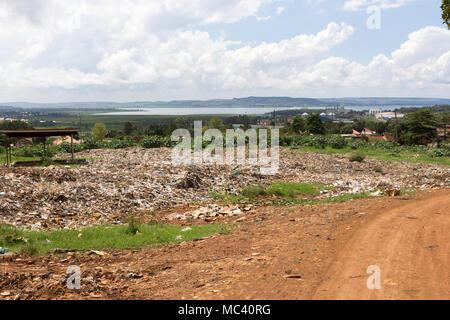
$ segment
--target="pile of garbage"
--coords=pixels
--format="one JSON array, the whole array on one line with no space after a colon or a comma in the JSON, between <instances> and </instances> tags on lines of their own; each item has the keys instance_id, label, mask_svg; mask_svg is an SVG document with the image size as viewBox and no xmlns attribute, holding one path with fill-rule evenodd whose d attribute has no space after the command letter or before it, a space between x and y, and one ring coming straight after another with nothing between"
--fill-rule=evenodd
<instances>
[{"instance_id":1,"label":"pile of garbage","mask_svg":"<svg viewBox=\"0 0 450 320\"><path fill-rule=\"evenodd\" d=\"M172 220L177 219L181 220L192 219L212 219L220 217L229 217L238 216L243 214L252 210L253 206L251 205L238 205L224 206L220 206L216 204L207 204L209 205L199 208L194 211L183 214L177 214L168 216L168 220Z\"/></svg>"},{"instance_id":2,"label":"pile of garbage","mask_svg":"<svg viewBox=\"0 0 450 320\"><path fill-rule=\"evenodd\" d=\"M245 186L262 184L267 185L274 181L288 181L321 184L332 187L320 196L327 197L370 191L414 188L425 189L450 187L450 174L449 167L418 163L380 161L367 159L362 163L350 162L345 155L329 155L303 152L283 149L280 155L280 169L274 177L261 175L260 168L251 164L237 165L196 164L186 165L172 165L171 160L171 149L152 149L130 148L121 150L92 150L77 154L77 158L88 158L88 164L79 167L67 166L34 167L0 167L0 222L28 229L40 230L47 229L74 229L95 224L121 224L131 214L170 208L194 202L203 202L211 199L210 193L239 193ZM228 215L228 208L213 210L211 214ZM207 216L209 211L192 214Z\"/></svg>"}]
</instances>

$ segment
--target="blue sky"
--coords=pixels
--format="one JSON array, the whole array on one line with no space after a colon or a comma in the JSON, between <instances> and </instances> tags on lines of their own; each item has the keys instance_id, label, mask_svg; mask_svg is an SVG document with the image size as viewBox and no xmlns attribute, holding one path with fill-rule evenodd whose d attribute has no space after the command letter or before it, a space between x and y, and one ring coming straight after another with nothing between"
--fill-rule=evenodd
<instances>
[{"instance_id":1,"label":"blue sky","mask_svg":"<svg viewBox=\"0 0 450 320\"><path fill-rule=\"evenodd\" d=\"M226 98L250 96L338 97L347 96L450 97L450 32L441 23L440 0L192 0L134 0L100 1L76 0L64 4L56 0L0 0L0 101L64 102L69 101L122 101ZM366 9L372 6L380 12L379 29L368 29L367 22L370 16Z\"/></svg>"},{"instance_id":2,"label":"blue sky","mask_svg":"<svg viewBox=\"0 0 450 320\"><path fill-rule=\"evenodd\" d=\"M345 44L332 50L329 54L340 55L361 62L368 63L375 54L382 53L388 55L406 41L410 33L428 26L443 27L441 17L440 0L416 0L398 8L382 9L381 14L381 30L369 30L366 25L369 15L365 10L351 11L342 10L345 0L312 1L302 0L300 1L282 1L273 3L263 8L259 13L260 17L272 17L266 21L259 21L253 16L233 24L217 24L200 28L218 37L224 31L230 40L242 41L254 45L263 42L274 42L293 37L301 33L316 33L323 29L330 21L341 22L347 22L356 28L355 33ZM281 15L276 15L276 9L283 6L284 10Z\"/></svg>"}]
</instances>

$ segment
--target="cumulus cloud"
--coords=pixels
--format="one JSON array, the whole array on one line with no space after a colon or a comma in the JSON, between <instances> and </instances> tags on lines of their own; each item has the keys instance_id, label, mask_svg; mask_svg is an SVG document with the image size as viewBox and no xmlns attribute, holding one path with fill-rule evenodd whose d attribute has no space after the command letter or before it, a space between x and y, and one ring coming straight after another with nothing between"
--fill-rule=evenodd
<instances>
[{"instance_id":1,"label":"cumulus cloud","mask_svg":"<svg viewBox=\"0 0 450 320\"><path fill-rule=\"evenodd\" d=\"M332 57L323 60L292 78L291 86L337 86L349 88L367 87L372 88L384 88L388 90L395 88L405 89L418 88L441 88L443 93L450 88L450 31L436 27L426 27L410 35L408 40L397 50L392 53L390 57L381 54L375 57L366 65L351 61L341 57ZM430 46L435 51L430 53Z\"/></svg>"},{"instance_id":2,"label":"cumulus cloud","mask_svg":"<svg viewBox=\"0 0 450 320\"><path fill-rule=\"evenodd\" d=\"M79 94L105 91L132 92L137 99L157 99L219 97L232 95L269 94L281 94L313 96L342 94L361 95L385 90L389 94L403 95L402 90L415 93L422 92L445 96L449 92L450 58L450 31L437 27L426 27L410 34L408 40L389 55L376 55L367 65L331 55L331 50L351 37L356 29L345 23L330 23L317 33L302 34L279 41L254 45L228 40L224 37L216 38L200 28L211 23L231 23L250 17L258 17L262 7L273 0L224 0L217 1L191 0L188 7L183 0L154 1L121 0L114 6L106 5L108 0L67 2L47 0L18 1L13 6L11 1L0 0L0 42L9 44L0 53L0 92L19 92L24 89L35 90L52 90L59 93L68 92L72 98L78 89Z\"/></svg>"},{"instance_id":3,"label":"cumulus cloud","mask_svg":"<svg viewBox=\"0 0 450 320\"><path fill-rule=\"evenodd\" d=\"M364 9L370 6L374 5L378 6L383 9L397 8L402 6L410 2L417 1L415 0L348 0L344 3L343 8L344 10L353 11Z\"/></svg>"}]
</instances>

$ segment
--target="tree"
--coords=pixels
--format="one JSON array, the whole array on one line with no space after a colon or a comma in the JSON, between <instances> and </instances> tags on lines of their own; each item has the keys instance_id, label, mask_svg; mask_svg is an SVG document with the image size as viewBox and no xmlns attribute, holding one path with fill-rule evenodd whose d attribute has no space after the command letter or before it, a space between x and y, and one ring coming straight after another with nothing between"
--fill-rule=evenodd
<instances>
[{"instance_id":1,"label":"tree","mask_svg":"<svg viewBox=\"0 0 450 320\"><path fill-rule=\"evenodd\" d=\"M92 131L92 133L97 140L102 141L108 133L107 129L105 124L101 123L96 123L93 128Z\"/></svg>"},{"instance_id":2,"label":"tree","mask_svg":"<svg viewBox=\"0 0 450 320\"><path fill-rule=\"evenodd\" d=\"M437 135L437 122L435 117L430 110L423 110L416 112L407 114L405 120L406 132L404 135L404 139L407 143L414 144L425 144L434 139Z\"/></svg>"},{"instance_id":3,"label":"tree","mask_svg":"<svg viewBox=\"0 0 450 320\"><path fill-rule=\"evenodd\" d=\"M177 129L188 129L189 123L187 119L185 117L181 116L175 119L175 124Z\"/></svg>"},{"instance_id":4,"label":"tree","mask_svg":"<svg viewBox=\"0 0 450 320\"><path fill-rule=\"evenodd\" d=\"M132 134L134 130L134 127L132 123L128 121L124 123L124 127L123 131L124 135L128 136Z\"/></svg>"},{"instance_id":5,"label":"tree","mask_svg":"<svg viewBox=\"0 0 450 320\"><path fill-rule=\"evenodd\" d=\"M217 129L222 130L223 128L223 123L221 119L217 117L214 117L207 122L205 128L204 126L204 131L206 131L208 129Z\"/></svg>"},{"instance_id":6,"label":"tree","mask_svg":"<svg viewBox=\"0 0 450 320\"><path fill-rule=\"evenodd\" d=\"M320 120L320 115L316 113L311 113L308 117L306 121L306 128L309 133L314 134L324 134L325 132L325 128L323 123L321 119Z\"/></svg>"},{"instance_id":7,"label":"tree","mask_svg":"<svg viewBox=\"0 0 450 320\"><path fill-rule=\"evenodd\" d=\"M290 132L295 133L301 133L305 131L306 126L305 122L301 117L297 116L295 117L294 117L290 126Z\"/></svg>"},{"instance_id":8,"label":"tree","mask_svg":"<svg viewBox=\"0 0 450 320\"><path fill-rule=\"evenodd\" d=\"M447 25L447 26L450 31L450 0L442 0L442 6L441 4L442 14L442 18L444 22L443 23Z\"/></svg>"}]
</instances>

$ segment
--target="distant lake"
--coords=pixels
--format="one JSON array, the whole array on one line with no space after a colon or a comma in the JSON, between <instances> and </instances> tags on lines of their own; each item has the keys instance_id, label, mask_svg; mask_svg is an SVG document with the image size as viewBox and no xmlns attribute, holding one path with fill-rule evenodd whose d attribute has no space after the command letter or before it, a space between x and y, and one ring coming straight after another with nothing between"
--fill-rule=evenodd
<instances>
[{"instance_id":1,"label":"distant lake","mask_svg":"<svg viewBox=\"0 0 450 320\"><path fill-rule=\"evenodd\" d=\"M122 111L99 113L94 114L97 115L127 116L144 115L181 115L179 116L186 115L259 115L271 112L275 110L279 111L286 110L298 110L304 108L284 108L262 107L244 107L242 108L236 107L237 108L229 107L230 108L222 107L156 107L154 108L143 108L138 111L135 109L129 109L123 108ZM387 106L345 106L346 109L358 111L373 109L392 110L403 107L423 107L421 106L402 106L398 105L394 106L391 105ZM309 110L323 109L326 107L310 107Z\"/></svg>"}]
</instances>

